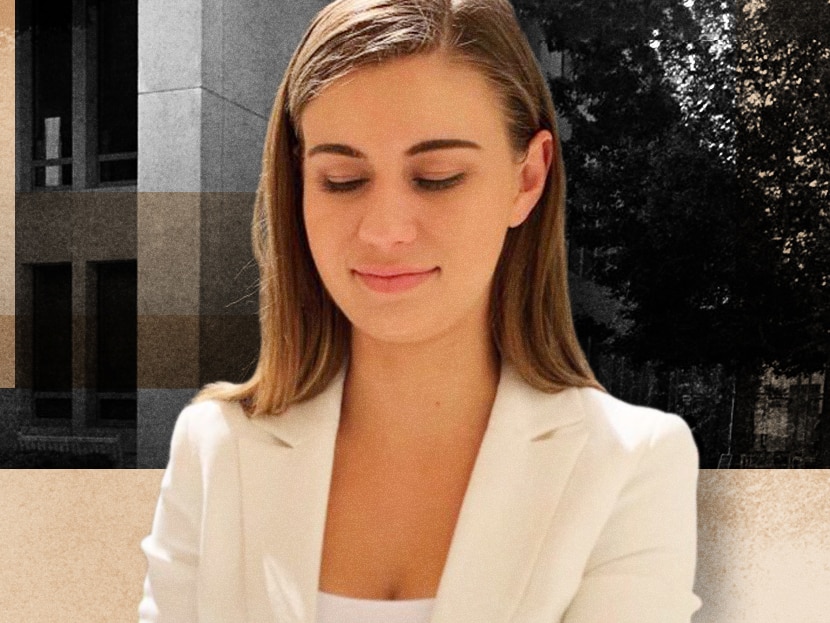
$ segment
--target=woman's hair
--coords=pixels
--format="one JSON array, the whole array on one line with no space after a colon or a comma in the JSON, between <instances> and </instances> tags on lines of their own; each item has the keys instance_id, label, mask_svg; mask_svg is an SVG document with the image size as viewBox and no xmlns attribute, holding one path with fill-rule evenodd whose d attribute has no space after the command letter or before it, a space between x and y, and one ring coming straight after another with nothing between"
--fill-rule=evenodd
<instances>
[{"instance_id":1,"label":"woman's hair","mask_svg":"<svg viewBox=\"0 0 830 623\"><path fill-rule=\"evenodd\" d=\"M321 392L340 370L349 352L350 323L327 293L311 256L302 214L302 136L299 120L305 105L334 81L361 67L413 54L444 53L449 60L463 62L481 72L498 95L515 155L520 159L526 154L530 139L543 128L554 135L552 164L541 198L524 223L509 230L494 274L490 305L492 339L501 358L511 363L530 385L549 393L573 386L602 387L595 378L576 338L568 291L565 236L565 178L552 100L548 87L508 0L337 0L317 13L290 61L278 91L268 126L252 224L252 248L260 270L259 312L261 344L257 366L251 378L240 385L223 382L207 385L193 400L218 399L240 401L250 415L274 414Z\"/></svg>"}]
</instances>

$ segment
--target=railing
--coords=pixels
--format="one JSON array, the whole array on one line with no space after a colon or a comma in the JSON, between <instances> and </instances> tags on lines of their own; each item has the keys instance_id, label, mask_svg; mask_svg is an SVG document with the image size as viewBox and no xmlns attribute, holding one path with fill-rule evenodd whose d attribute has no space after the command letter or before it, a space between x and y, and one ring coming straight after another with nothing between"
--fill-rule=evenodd
<instances>
[{"instance_id":1,"label":"railing","mask_svg":"<svg viewBox=\"0 0 830 623\"><path fill-rule=\"evenodd\" d=\"M755 468L759 469L776 468L808 468L815 465L816 457L793 452L777 451L779 452L757 452L740 454L739 468L750 469Z\"/></svg>"},{"instance_id":2,"label":"railing","mask_svg":"<svg viewBox=\"0 0 830 623\"><path fill-rule=\"evenodd\" d=\"M120 468L123 463L121 445L118 436L90 436L54 435L25 431L17 432L17 441L18 449L22 451L38 451L70 453L75 455L102 454L108 456L113 462L115 468Z\"/></svg>"},{"instance_id":3,"label":"railing","mask_svg":"<svg viewBox=\"0 0 830 623\"><path fill-rule=\"evenodd\" d=\"M103 176L101 168L105 163L137 162L138 152L116 152L105 154L98 154L97 159L99 168L96 175L99 179L89 182L92 188L102 188L126 186L135 186L136 179L128 178L111 181L103 181L99 178ZM62 167L66 165L73 165L73 157L62 157L58 158L44 158L31 160L31 167L35 180L37 176L37 171L41 169L46 170L51 167ZM61 184L35 184L34 188L40 191L65 191L74 189L71 173L68 181L61 171Z\"/></svg>"},{"instance_id":4,"label":"railing","mask_svg":"<svg viewBox=\"0 0 830 623\"><path fill-rule=\"evenodd\" d=\"M733 458L733 454L721 454L718 462L717 469L729 469L731 466Z\"/></svg>"},{"instance_id":5,"label":"railing","mask_svg":"<svg viewBox=\"0 0 830 623\"><path fill-rule=\"evenodd\" d=\"M129 186L133 186L137 183L135 178L128 178L112 181L102 181L103 173L102 167L104 163L123 162L137 161L138 152L116 152L118 153L98 154L99 170L99 177L97 186L101 188L108 187Z\"/></svg>"}]
</instances>

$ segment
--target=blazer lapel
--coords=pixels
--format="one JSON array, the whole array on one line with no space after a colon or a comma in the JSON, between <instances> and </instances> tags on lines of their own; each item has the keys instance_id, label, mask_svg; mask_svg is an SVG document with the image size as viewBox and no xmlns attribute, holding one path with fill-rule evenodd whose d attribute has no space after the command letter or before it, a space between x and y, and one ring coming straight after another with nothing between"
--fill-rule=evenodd
<instances>
[{"instance_id":1,"label":"blazer lapel","mask_svg":"<svg viewBox=\"0 0 830 623\"><path fill-rule=\"evenodd\" d=\"M555 509L588 435L577 388L570 388L555 394L547 394L529 387L510 365L502 367L496 398L463 501L436 598L430 623L499 623L509 621L523 594Z\"/></svg>"},{"instance_id":2,"label":"blazer lapel","mask_svg":"<svg viewBox=\"0 0 830 623\"><path fill-rule=\"evenodd\" d=\"M431 623L507 623L522 596L550 521L587 435L581 403L575 387L551 395L530 388L510 365L504 365L491 415L467 487L436 596ZM295 405L280 416L250 421L267 434L259 438L239 437L239 443L247 622L314 623L326 514L345 371L345 367L324 392L308 402Z\"/></svg>"},{"instance_id":3,"label":"blazer lapel","mask_svg":"<svg viewBox=\"0 0 830 623\"><path fill-rule=\"evenodd\" d=\"M323 539L337 427L339 419L344 375L342 371L323 392L309 401L294 405L280 416L250 420L268 435L239 438L240 476L242 495L243 554L245 573L247 622L312 623L314 619Z\"/></svg>"}]
</instances>

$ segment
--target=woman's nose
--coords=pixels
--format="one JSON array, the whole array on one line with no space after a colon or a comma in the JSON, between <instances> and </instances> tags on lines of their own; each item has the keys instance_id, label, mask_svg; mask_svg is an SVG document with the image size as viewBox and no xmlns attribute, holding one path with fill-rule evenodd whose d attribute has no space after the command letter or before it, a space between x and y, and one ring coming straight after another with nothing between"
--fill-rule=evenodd
<instances>
[{"instance_id":1,"label":"woman's nose","mask_svg":"<svg viewBox=\"0 0 830 623\"><path fill-rule=\"evenodd\" d=\"M381 249L390 249L396 245L412 243L415 239L417 234L417 226L414 208L410 200L404 197L404 191L399 188L395 189L390 188L384 191L375 193L370 197L366 197L367 203L358 228L358 236L361 241Z\"/></svg>"}]
</instances>

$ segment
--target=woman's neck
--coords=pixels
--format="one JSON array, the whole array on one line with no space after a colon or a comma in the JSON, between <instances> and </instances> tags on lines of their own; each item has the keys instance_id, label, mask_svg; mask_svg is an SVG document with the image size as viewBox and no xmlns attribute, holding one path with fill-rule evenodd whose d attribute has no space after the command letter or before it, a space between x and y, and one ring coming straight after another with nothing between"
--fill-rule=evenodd
<instances>
[{"instance_id":1,"label":"woman's neck","mask_svg":"<svg viewBox=\"0 0 830 623\"><path fill-rule=\"evenodd\" d=\"M426 343L408 344L379 343L357 331L353 331L350 359L345 381L340 424L341 433L386 444L446 441L457 441L464 438L479 439L484 433L499 382L500 364L495 347L487 335L483 340L481 332L456 331Z\"/></svg>"}]
</instances>

